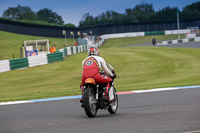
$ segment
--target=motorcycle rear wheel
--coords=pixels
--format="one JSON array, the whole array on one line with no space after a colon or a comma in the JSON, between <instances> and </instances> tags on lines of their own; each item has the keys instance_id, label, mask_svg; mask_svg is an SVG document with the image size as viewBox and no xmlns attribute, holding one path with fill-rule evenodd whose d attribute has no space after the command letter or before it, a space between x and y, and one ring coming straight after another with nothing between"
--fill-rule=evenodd
<instances>
[{"instance_id":1,"label":"motorcycle rear wheel","mask_svg":"<svg viewBox=\"0 0 200 133\"><path fill-rule=\"evenodd\" d=\"M91 117L95 117L97 113L97 107L94 90L90 87L88 89L87 87L84 91L83 100L82 98L83 102L83 105L86 115L91 118Z\"/></svg>"}]
</instances>

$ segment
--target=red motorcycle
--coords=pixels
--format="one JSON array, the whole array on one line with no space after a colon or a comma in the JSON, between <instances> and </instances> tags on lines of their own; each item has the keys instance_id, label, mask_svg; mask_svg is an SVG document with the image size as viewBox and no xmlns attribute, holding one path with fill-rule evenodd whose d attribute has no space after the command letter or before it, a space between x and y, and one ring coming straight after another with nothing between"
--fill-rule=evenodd
<instances>
[{"instance_id":1,"label":"red motorcycle","mask_svg":"<svg viewBox=\"0 0 200 133\"><path fill-rule=\"evenodd\" d=\"M108 98L103 95L106 89L105 89L107 84L100 84L96 82L93 78L87 78L83 87L82 102L82 107L84 108L85 112L88 117L95 117L98 109L107 109L109 113L114 114L117 112L118 106L118 97L116 93L116 90L114 86L114 78L111 86L109 90L109 97L113 96L112 97L113 100L110 101L109 98ZM100 74L105 75L105 72L103 71L100 72L102 73ZM112 71L114 73L115 73L113 68ZM109 66L112 68L112 67L110 64Z\"/></svg>"}]
</instances>

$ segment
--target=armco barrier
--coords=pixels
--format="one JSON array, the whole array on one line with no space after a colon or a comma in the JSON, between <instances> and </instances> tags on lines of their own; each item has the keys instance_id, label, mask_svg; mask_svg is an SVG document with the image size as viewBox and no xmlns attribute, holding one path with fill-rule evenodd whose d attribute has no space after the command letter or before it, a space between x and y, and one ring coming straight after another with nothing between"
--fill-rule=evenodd
<instances>
[{"instance_id":1,"label":"armco barrier","mask_svg":"<svg viewBox=\"0 0 200 133\"><path fill-rule=\"evenodd\" d=\"M31 56L28 57L29 68L30 67L35 67L36 66L48 64L47 56L45 53L45 55Z\"/></svg>"},{"instance_id":2,"label":"armco barrier","mask_svg":"<svg viewBox=\"0 0 200 133\"><path fill-rule=\"evenodd\" d=\"M186 38L181 40L183 40L183 43L188 42L190 41L188 40L190 39Z\"/></svg>"},{"instance_id":3,"label":"armco barrier","mask_svg":"<svg viewBox=\"0 0 200 133\"><path fill-rule=\"evenodd\" d=\"M64 52L64 48L60 49L58 49L60 50L56 52L62 52L63 53L63 57L65 57Z\"/></svg>"},{"instance_id":4,"label":"armco barrier","mask_svg":"<svg viewBox=\"0 0 200 133\"><path fill-rule=\"evenodd\" d=\"M194 38L189 38L189 42L193 42L194 40Z\"/></svg>"},{"instance_id":5,"label":"armco barrier","mask_svg":"<svg viewBox=\"0 0 200 133\"><path fill-rule=\"evenodd\" d=\"M72 55L72 52L71 47L67 47L67 55Z\"/></svg>"},{"instance_id":6,"label":"armco barrier","mask_svg":"<svg viewBox=\"0 0 200 133\"><path fill-rule=\"evenodd\" d=\"M180 30L167 30L165 31L165 35L176 34L181 33L179 34L184 34L192 32L191 31L187 29L182 29Z\"/></svg>"},{"instance_id":7,"label":"armco barrier","mask_svg":"<svg viewBox=\"0 0 200 133\"><path fill-rule=\"evenodd\" d=\"M126 37L131 37L144 36L144 32L133 32L129 33L122 33L114 34L110 34L102 35L101 37L103 40L104 42L104 39L119 38Z\"/></svg>"},{"instance_id":8,"label":"armco barrier","mask_svg":"<svg viewBox=\"0 0 200 133\"><path fill-rule=\"evenodd\" d=\"M76 48L76 53L79 53L78 50L79 47L78 46L74 48Z\"/></svg>"},{"instance_id":9,"label":"armco barrier","mask_svg":"<svg viewBox=\"0 0 200 133\"><path fill-rule=\"evenodd\" d=\"M174 44L178 43L178 40L172 40L172 44Z\"/></svg>"},{"instance_id":10,"label":"armco barrier","mask_svg":"<svg viewBox=\"0 0 200 133\"><path fill-rule=\"evenodd\" d=\"M102 39L110 39L115 38L128 37L132 37L143 36L158 35L163 35L178 34L178 33L183 34L190 33L191 31L187 29L181 29L179 30L173 30L159 31L143 32L136 32L124 33L110 34L106 34L101 36Z\"/></svg>"},{"instance_id":11,"label":"armco barrier","mask_svg":"<svg viewBox=\"0 0 200 133\"><path fill-rule=\"evenodd\" d=\"M9 60L2 60L4 61L0 61L0 73L3 72L10 71L10 64Z\"/></svg>"},{"instance_id":12,"label":"armco barrier","mask_svg":"<svg viewBox=\"0 0 200 133\"><path fill-rule=\"evenodd\" d=\"M81 51L81 46L78 46L78 53L82 52Z\"/></svg>"},{"instance_id":13,"label":"armco barrier","mask_svg":"<svg viewBox=\"0 0 200 133\"><path fill-rule=\"evenodd\" d=\"M195 37L194 39L195 43L196 41L200 41L200 37Z\"/></svg>"},{"instance_id":14,"label":"armco barrier","mask_svg":"<svg viewBox=\"0 0 200 133\"><path fill-rule=\"evenodd\" d=\"M26 58L21 58L19 59L13 59L9 60L10 64L10 69L13 70L27 67L29 66L28 61L28 59Z\"/></svg>"},{"instance_id":15,"label":"armco barrier","mask_svg":"<svg viewBox=\"0 0 200 133\"><path fill-rule=\"evenodd\" d=\"M64 59L63 56L63 52L55 52L57 53L47 54L48 63L57 62L58 61L62 61Z\"/></svg>"},{"instance_id":16,"label":"armco barrier","mask_svg":"<svg viewBox=\"0 0 200 133\"><path fill-rule=\"evenodd\" d=\"M200 37L196 37L194 38L186 38L178 40L179 39L175 40L163 41L161 42L163 43L159 43L156 45L161 45L174 44L182 43L189 42L196 42L200 41Z\"/></svg>"},{"instance_id":17,"label":"armco barrier","mask_svg":"<svg viewBox=\"0 0 200 133\"><path fill-rule=\"evenodd\" d=\"M75 48L71 47L71 54L75 54L73 49Z\"/></svg>"},{"instance_id":18,"label":"armco barrier","mask_svg":"<svg viewBox=\"0 0 200 133\"><path fill-rule=\"evenodd\" d=\"M73 50L73 54L76 54L76 47L75 46L71 47L73 48L72 52Z\"/></svg>"},{"instance_id":19,"label":"armco barrier","mask_svg":"<svg viewBox=\"0 0 200 133\"><path fill-rule=\"evenodd\" d=\"M67 50L67 48L64 48L64 54L63 52L64 56L67 56L68 55Z\"/></svg>"},{"instance_id":20,"label":"armco barrier","mask_svg":"<svg viewBox=\"0 0 200 133\"><path fill-rule=\"evenodd\" d=\"M168 40L168 44L172 44L172 43L171 39L169 42Z\"/></svg>"},{"instance_id":21,"label":"armco barrier","mask_svg":"<svg viewBox=\"0 0 200 133\"><path fill-rule=\"evenodd\" d=\"M83 45L81 45L80 48L81 48L80 51L81 52L85 51L83 49Z\"/></svg>"},{"instance_id":22,"label":"armco barrier","mask_svg":"<svg viewBox=\"0 0 200 133\"><path fill-rule=\"evenodd\" d=\"M183 40L178 40L178 43L183 43Z\"/></svg>"},{"instance_id":23,"label":"armco barrier","mask_svg":"<svg viewBox=\"0 0 200 133\"><path fill-rule=\"evenodd\" d=\"M86 45L83 45L83 50L86 51L87 49L86 50Z\"/></svg>"},{"instance_id":24,"label":"armco barrier","mask_svg":"<svg viewBox=\"0 0 200 133\"><path fill-rule=\"evenodd\" d=\"M163 31L153 31L151 32L145 32L145 36L160 35L165 35L165 32Z\"/></svg>"}]
</instances>

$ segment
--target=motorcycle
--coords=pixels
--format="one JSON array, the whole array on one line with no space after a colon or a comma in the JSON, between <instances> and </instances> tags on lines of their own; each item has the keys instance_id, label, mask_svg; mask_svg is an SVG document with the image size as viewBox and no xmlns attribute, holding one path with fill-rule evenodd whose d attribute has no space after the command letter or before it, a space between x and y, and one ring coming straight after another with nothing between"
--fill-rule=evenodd
<instances>
[{"instance_id":1,"label":"motorcycle","mask_svg":"<svg viewBox=\"0 0 200 133\"><path fill-rule=\"evenodd\" d=\"M104 96L105 91L107 83L106 84L102 84L96 83L96 81L92 78L87 78L83 87L82 99L81 101L83 109L84 107L85 112L88 117L95 117L98 109L107 109L110 114L114 114L117 112L118 106L118 97L116 93L116 90L114 86L114 78L112 79L113 81L111 86L109 90L109 96L107 97ZM110 65L109 64L109 69L113 69L111 71L115 74L113 67ZM105 72L103 71L100 72L101 75L105 75ZM112 97L112 99L110 102L108 97Z\"/></svg>"}]
</instances>

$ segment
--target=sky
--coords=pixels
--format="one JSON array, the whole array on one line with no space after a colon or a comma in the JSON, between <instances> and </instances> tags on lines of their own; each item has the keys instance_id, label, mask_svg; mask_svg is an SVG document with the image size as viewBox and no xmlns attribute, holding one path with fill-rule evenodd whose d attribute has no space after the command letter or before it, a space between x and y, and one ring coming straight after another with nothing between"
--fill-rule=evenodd
<instances>
[{"instance_id":1,"label":"sky","mask_svg":"<svg viewBox=\"0 0 200 133\"><path fill-rule=\"evenodd\" d=\"M157 11L167 6L174 7L178 7L181 11L184 6L200 1L200 0L0 0L0 17L2 16L4 11L10 7L15 7L19 4L23 6L27 6L31 7L32 10L36 12L41 9L46 8L52 9L55 12L62 16L63 19L65 23L70 23L74 24L78 26L80 21L81 21L83 14L87 13L88 11L92 16L96 16L99 15L103 12L110 10L116 11L120 13L124 13L126 8L132 8L136 7L134 6L143 2L150 4L153 4L153 8Z\"/></svg>"}]
</instances>

